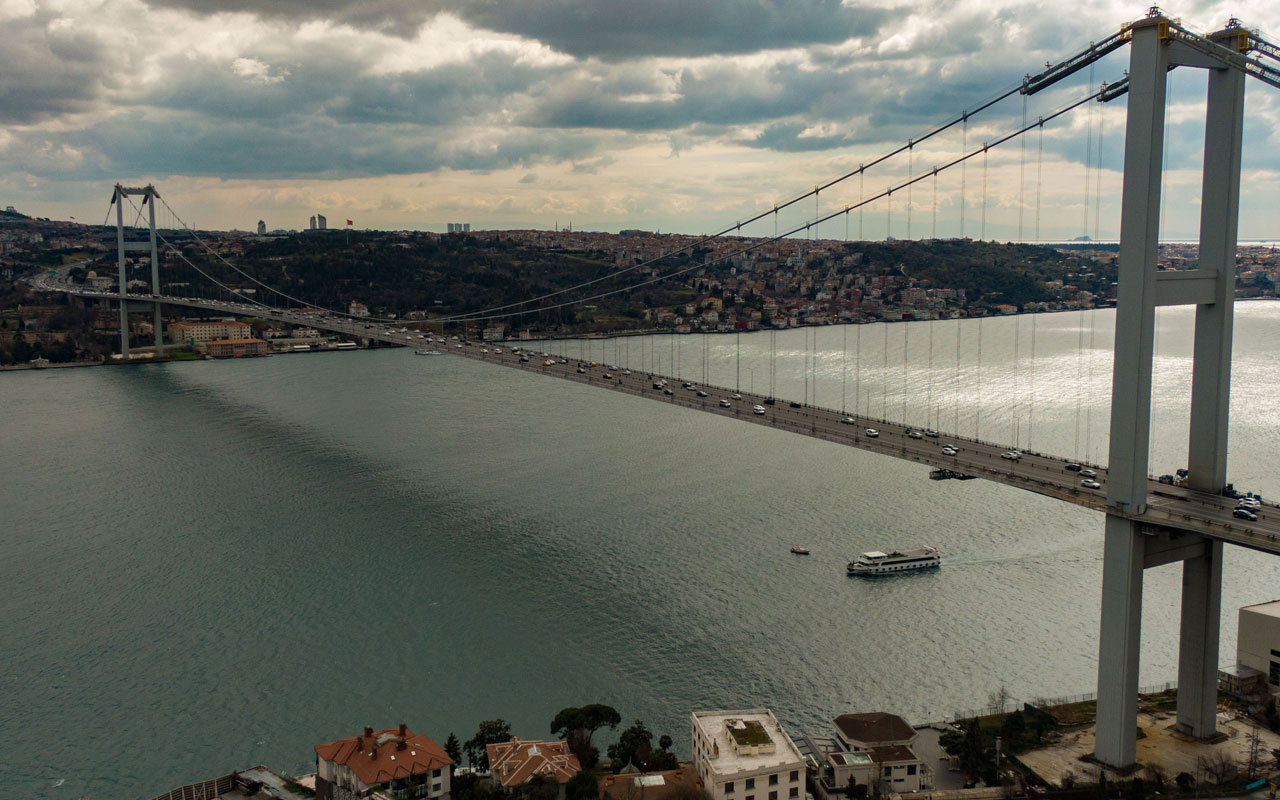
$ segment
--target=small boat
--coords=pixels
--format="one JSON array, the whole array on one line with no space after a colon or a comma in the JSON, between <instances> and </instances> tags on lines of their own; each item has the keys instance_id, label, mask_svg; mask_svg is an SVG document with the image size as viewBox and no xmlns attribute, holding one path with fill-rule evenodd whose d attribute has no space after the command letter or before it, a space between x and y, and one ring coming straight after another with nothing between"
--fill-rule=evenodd
<instances>
[{"instance_id":1,"label":"small boat","mask_svg":"<svg viewBox=\"0 0 1280 800\"><path fill-rule=\"evenodd\" d=\"M924 547L911 550L890 552L872 551L863 553L855 560L848 564L847 571L849 575L879 575L936 568L940 566L940 553L936 547Z\"/></svg>"},{"instance_id":2,"label":"small boat","mask_svg":"<svg viewBox=\"0 0 1280 800\"><path fill-rule=\"evenodd\" d=\"M810 549L797 545L791 547L790 552L794 554L801 555L810 555Z\"/></svg>"},{"instance_id":3,"label":"small boat","mask_svg":"<svg viewBox=\"0 0 1280 800\"><path fill-rule=\"evenodd\" d=\"M422 348L415 351L416 355L438 355L441 353L437 350L433 349Z\"/></svg>"}]
</instances>

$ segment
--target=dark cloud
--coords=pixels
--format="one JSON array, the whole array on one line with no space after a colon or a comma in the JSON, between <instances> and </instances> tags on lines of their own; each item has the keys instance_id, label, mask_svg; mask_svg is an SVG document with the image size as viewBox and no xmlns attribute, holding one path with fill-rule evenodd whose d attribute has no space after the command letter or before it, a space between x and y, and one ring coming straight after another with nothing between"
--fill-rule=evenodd
<instances>
[{"instance_id":1,"label":"dark cloud","mask_svg":"<svg viewBox=\"0 0 1280 800\"><path fill-rule=\"evenodd\" d=\"M755 52L760 50L840 43L849 38L874 35L890 16L883 10L844 5L836 0L564 0L272 0L147 0L153 6L177 7L198 13L243 12L273 19L296 20L323 19L396 35L411 36L430 18L441 11L453 13L474 25L496 31L536 39L566 54L612 60L644 56L688 56Z\"/></svg>"},{"instance_id":2,"label":"dark cloud","mask_svg":"<svg viewBox=\"0 0 1280 800\"><path fill-rule=\"evenodd\" d=\"M0 121L4 124L29 124L47 118L89 109L106 88L117 85L114 77L131 62L130 54L113 48L107 42L105 32L98 34L54 23L57 19L51 12L41 11L29 17L6 20L0 44Z\"/></svg>"}]
</instances>

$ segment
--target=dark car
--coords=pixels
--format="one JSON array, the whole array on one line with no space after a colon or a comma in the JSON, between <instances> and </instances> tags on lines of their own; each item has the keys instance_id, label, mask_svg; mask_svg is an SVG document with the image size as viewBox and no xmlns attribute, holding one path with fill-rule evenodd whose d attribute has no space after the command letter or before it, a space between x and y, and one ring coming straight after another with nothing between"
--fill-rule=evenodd
<instances>
[{"instance_id":1,"label":"dark car","mask_svg":"<svg viewBox=\"0 0 1280 800\"><path fill-rule=\"evenodd\" d=\"M1256 513L1249 509L1244 507L1236 507L1233 512L1233 516L1250 521L1257 521L1258 517Z\"/></svg>"},{"instance_id":2,"label":"dark car","mask_svg":"<svg viewBox=\"0 0 1280 800\"><path fill-rule=\"evenodd\" d=\"M666 395L674 395L673 391L669 388L664 388L662 392Z\"/></svg>"},{"instance_id":3,"label":"dark car","mask_svg":"<svg viewBox=\"0 0 1280 800\"><path fill-rule=\"evenodd\" d=\"M768 397L763 400L763 405L774 405L775 401L774 397Z\"/></svg>"},{"instance_id":4,"label":"dark car","mask_svg":"<svg viewBox=\"0 0 1280 800\"><path fill-rule=\"evenodd\" d=\"M802 404L798 402L794 401L792 401L788 404L793 408L801 408Z\"/></svg>"},{"instance_id":5,"label":"dark car","mask_svg":"<svg viewBox=\"0 0 1280 800\"><path fill-rule=\"evenodd\" d=\"M1080 464L1072 463L1068 463L1065 467L1066 470L1069 471L1079 472L1082 468Z\"/></svg>"}]
</instances>

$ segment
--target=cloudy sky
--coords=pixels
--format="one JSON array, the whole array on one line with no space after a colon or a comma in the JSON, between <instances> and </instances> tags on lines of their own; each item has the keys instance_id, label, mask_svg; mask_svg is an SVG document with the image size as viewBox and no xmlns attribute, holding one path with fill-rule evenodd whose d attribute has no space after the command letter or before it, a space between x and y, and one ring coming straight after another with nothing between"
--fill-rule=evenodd
<instances>
[{"instance_id":1,"label":"cloudy sky","mask_svg":"<svg viewBox=\"0 0 1280 800\"><path fill-rule=\"evenodd\" d=\"M1021 0L92 0L0 0L0 203L40 216L102 222L113 182L154 183L182 219L207 228L303 227L312 212L362 227L441 230L451 220L486 228L566 226L606 230L634 227L699 233L731 224L852 169L1144 14L1146 5L1102 0L1058 4ZM1084 108L986 156L899 194L848 218L850 236L908 235L957 235L963 206L966 234L1001 237L1043 238L1116 233L1124 102ZM1242 238L1280 236L1280 92L1252 80L1248 90ZM1180 69L1172 76L1165 235L1186 236L1196 230L1204 74ZM823 214L960 153L962 132L957 129L880 168L824 192L816 209ZM1214 30L1233 14L1263 31L1280 31L1280 2L1190 0L1172 13L1196 30ZM1017 96L971 122L965 135L971 148L1021 123L1023 100ZM1033 121L1087 90L1087 70L1070 83L1029 99L1026 112ZM1094 81L1120 78L1128 58L1122 51L1097 65ZM779 220L784 230L815 215L808 200ZM844 219L822 225L819 236L844 237ZM1086 153L1101 155L1101 170L1085 170ZM772 219L743 232L773 233Z\"/></svg>"}]
</instances>

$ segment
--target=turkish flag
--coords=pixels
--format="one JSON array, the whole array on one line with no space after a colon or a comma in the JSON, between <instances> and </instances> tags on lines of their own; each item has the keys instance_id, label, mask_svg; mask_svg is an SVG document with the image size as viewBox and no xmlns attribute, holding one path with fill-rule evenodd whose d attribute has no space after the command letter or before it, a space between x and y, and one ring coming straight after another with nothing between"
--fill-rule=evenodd
<instances>
[{"instance_id":1,"label":"turkish flag","mask_svg":"<svg viewBox=\"0 0 1280 800\"><path fill-rule=\"evenodd\" d=\"M346 223L348 226L352 226L354 224L352 220L347 218Z\"/></svg>"}]
</instances>

